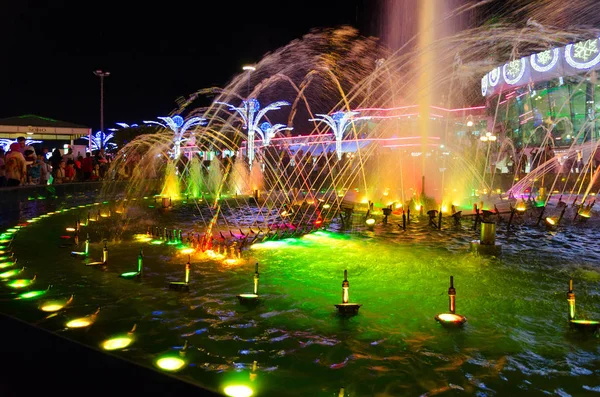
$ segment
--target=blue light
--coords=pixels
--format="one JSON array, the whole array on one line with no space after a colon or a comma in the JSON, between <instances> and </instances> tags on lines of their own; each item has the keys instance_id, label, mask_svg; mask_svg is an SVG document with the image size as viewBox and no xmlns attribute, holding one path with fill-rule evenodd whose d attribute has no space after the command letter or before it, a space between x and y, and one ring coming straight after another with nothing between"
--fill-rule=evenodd
<instances>
[{"instance_id":1,"label":"blue light","mask_svg":"<svg viewBox=\"0 0 600 397\"><path fill-rule=\"evenodd\" d=\"M345 113L346 112L340 111L333 113L332 116L333 120L339 123L340 120L344 117Z\"/></svg>"},{"instance_id":2,"label":"blue light","mask_svg":"<svg viewBox=\"0 0 600 397\"><path fill-rule=\"evenodd\" d=\"M184 118L179 115L175 115L172 119L176 126L179 127L183 126L184 122Z\"/></svg>"},{"instance_id":3,"label":"blue light","mask_svg":"<svg viewBox=\"0 0 600 397\"><path fill-rule=\"evenodd\" d=\"M260 129L265 132L266 132L273 126L268 122L264 122L260 125Z\"/></svg>"}]
</instances>

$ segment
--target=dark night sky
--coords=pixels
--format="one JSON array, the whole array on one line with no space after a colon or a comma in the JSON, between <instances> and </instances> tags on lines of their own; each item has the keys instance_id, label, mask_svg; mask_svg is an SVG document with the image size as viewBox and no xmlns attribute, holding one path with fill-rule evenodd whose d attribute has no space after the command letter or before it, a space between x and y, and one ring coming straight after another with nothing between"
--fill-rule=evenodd
<instances>
[{"instance_id":1,"label":"dark night sky","mask_svg":"<svg viewBox=\"0 0 600 397\"><path fill-rule=\"evenodd\" d=\"M30 113L89 126L95 130L99 130L99 79L91 72L99 68L110 71L112 75L105 79L105 128L114 127L115 122L136 123L167 114L175 108L175 99L205 87L224 86L240 69L242 64L258 62L266 52L272 51L305 34L314 27L356 26L363 34L372 35L373 7L369 0L235 1L212 1L178 2L112 2L64 1L40 2L21 0L4 2L0 8L0 40L2 51L0 66L0 118Z\"/></svg>"}]
</instances>

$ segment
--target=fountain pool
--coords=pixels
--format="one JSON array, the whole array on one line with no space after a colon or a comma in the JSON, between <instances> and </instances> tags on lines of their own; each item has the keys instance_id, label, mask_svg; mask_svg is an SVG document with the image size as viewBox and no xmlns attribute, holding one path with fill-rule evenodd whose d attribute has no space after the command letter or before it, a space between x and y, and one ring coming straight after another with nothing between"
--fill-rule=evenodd
<instances>
[{"instance_id":1,"label":"fountain pool","mask_svg":"<svg viewBox=\"0 0 600 397\"><path fill-rule=\"evenodd\" d=\"M4 250L13 252L26 269L14 278L37 279L26 291L51 289L41 297L17 300L17 293L2 282L0 310L76 341L95 347L115 336L126 334L136 325L132 344L111 353L145 366L155 367L156 360L166 354L177 354L185 347L185 364L175 376L223 393L228 385L247 386L257 395L333 396L343 387L348 395L434 395L452 392L483 395L556 394L580 395L600 390L597 339L568 329L567 292L570 277L576 281L578 318L598 319L600 315L597 305L600 255L595 228L573 224L561 232L519 225L514 233L497 235L504 248L501 257L478 256L467 251L473 237L472 222L464 218L462 225L440 231L430 228L427 219L414 219L405 233L391 222L350 236L321 230L296 238L253 244L238 261L192 253L190 293L169 291L169 282L182 280L188 255L177 245L135 236L155 225L192 230L195 206L175 205L167 214L141 200L122 214L114 213L82 228L82 233L90 235L90 261L101 257L104 237L108 240L109 258L106 266L85 266L84 261L71 257L64 229L85 218L90 207L106 214L107 204L62 211L26 224ZM433 317L447 310L448 276L453 275L457 292L457 311L469 319L462 329L444 329ZM338 317L334 305L341 302L340 283L344 269L349 270L350 300L364 304L358 316ZM248 308L239 304L235 295L252 291L255 262L260 262L260 305ZM38 309L42 301L73 296L72 303L52 315ZM138 281L121 279L119 274L135 269L140 248L144 255L144 277ZM101 308L90 327L67 328L65 323L94 313Z\"/></svg>"}]
</instances>

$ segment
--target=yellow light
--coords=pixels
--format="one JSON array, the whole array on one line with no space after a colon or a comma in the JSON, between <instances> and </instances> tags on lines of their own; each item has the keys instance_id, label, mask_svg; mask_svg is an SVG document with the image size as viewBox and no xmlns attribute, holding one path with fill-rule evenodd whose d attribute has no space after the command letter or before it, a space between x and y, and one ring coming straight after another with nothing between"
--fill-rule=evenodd
<instances>
[{"instance_id":1,"label":"yellow light","mask_svg":"<svg viewBox=\"0 0 600 397\"><path fill-rule=\"evenodd\" d=\"M41 310L45 312L54 312L60 310L64 307L64 305L56 303L48 303L50 304L46 304L40 307Z\"/></svg>"},{"instance_id":2,"label":"yellow light","mask_svg":"<svg viewBox=\"0 0 600 397\"><path fill-rule=\"evenodd\" d=\"M224 262L229 265L232 265L238 263L238 260L236 259L229 258L231 259L226 259Z\"/></svg>"},{"instance_id":3,"label":"yellow light","mask_svg":"<svg viewBox=\"0 0 600 397\"><path fill-rule=\"evenodd\" d=\"M331 207L330 204L324 204L322 208L325 209L329 209Z\"/></svg>"},{"instance_id":4,"label":"yellow light","mask_svg":"<svg viewBox=\"0 0 600 397\"><path fill-rule=\"evenodd\" d=\"M370 218L366 220L366 224L370 226L374 225L375 223L375 219L371 218Z\"/></svg>"},{"instance_id":5,"label":"yellow light","mask_svg":"<svg viewBox=\"0 0 600 397\"><path fill-rule=\"evenodd\" d=\"M92 321L88 318L83 317L85 318L79 318L68 322L66 325L69 328L81 328L86 327L92 324Z\"/></svg>"},{"instance_id":6,"label":"yellow light","mask_svg":"<svg viewBox=\"0 0 600 397\"><path fill-rule=\"evenodd\" d=\"M546 221L549 225L555 225L556 222L554 221L555 220L549 217L548 218L547 216Z\"/></svg>"},{"instance_id":7,"label":"yellow light","mask_svg":"<svg viewBox=\"0 0 600 397\"><path fill-rule=\"evenodd\" d=\"M70 232L74 232L76 229L72 227L68 227L67 229L66 227L66 231Z\"/></svg>"},{"instance_id":8,"label":"yellow light","mask_svg":"<svg viewBox=\"0 0 600 397\"><path fill-rule=\"evenodd\" d=\"M421 205L417 204L415 207L416 210L419 211L420 211L421 207Z\"/></svg>"},{"instance_id":9,"label":"yellow light","mask_svg":"<svg viewBox=\"0 0 600 397\"><path fill-rule=\"evenodd\" d=\"M402 204L400 203L396 203L395 206L396 209L402 208Z\"/></svg>"},{"instance_id":10,"label":"yellow light","mask_svg":"<svg viewBox=\"0 0 600 397\"><path fill-rule=\"evenodd\" d=\"M160 358L156 361L156 365L163 370L175 372L181 369L185 366L186 362L182 359L174 356L164 357Z\"/></svg>"},{"instance_id":11,"label":"yellow light","mask_svg":"<svg viewBox=\"0 0 600 397\"><path fill-rule=\"evenodd\" d=\"M441 211L443 212L447 212L448 208L447 210L447 206L442 206Z\"/></svg>"},{"instance_id":12,"label":"yellow light","mask_svg":"<svg viewBox=\"0 0 600 397\"><path fill-rule=\"evenodd\" d=\"M526 205L522 202L518 204L516 208L517 211L524 212L526 209Z\"/></svg>"},{"instance_id":13,"label":"yellow light","mask_svg":"<svg viewBox=\"0 0 600 397\"><path fill-rule=\"evenodd\" d=\"M233 397L249 397L253 395L253 390L247 386L241 385L231 385L224 388L224 392L226 396Z\"/></svg>"},{"instance_id":14,"label":"yellow light","mask_svg":"<svg viewBox=\"0 0 600 397\"><path fill-rule=\"evenodd\" d=\"M115 338L109 339L103 342L101 346L105 350L109 350L109 351L121 349L125 348L128 346L132 343L132 339L129 337L117 337Z\"/></svg>"},{"instance_id":15,"label":"yellow light","mask_svg":"<svg viewBox=\"0 0 600 397\"><path fill-rule=\"evenodd\" d=\"M458 315L449 313L445 313L438 315L439 319L443 321L450 322L458 322L462 320L462 317Z\"/></svg>"},{"instance_id":16,"label":"yellow light","mask_svg":"<svg viewBox=\"0 0 600 397\"><path fill-rule=\"evenodd\" d=\"M134 237L137 241L144 242L148 242L152 240L152 237L145 234L135 234Z\"/></svg>"},{"instance_id":17,"label":"yellow light","mask_svg":"<svg viewBox=\"0 0 600 397\"><path fill-rule=\"evenodd\" d=\"M184 254L191 254L195 252L195 249L191 248L185 248L184 250L183 248L180 252Z\"/></svg>"},{"instance_id":18,"label":"yellow light","mask_svg":"<svg viewBox=\"0 0 600 397\"><path fill-rule=\"evenodd\" d=\"M368 198L365 197L365 198L360 201L362 204L368 204L369 201Z\"/></svg>"},{"instance_id":19,"label":"yellow light","mask_svg":"<svg viewBox=\"0 0 600 397\"><path fill-rule=\"evenodd\" d=\"M591 320L571 320L571 323L580 324L590 325L595 324L600 324L600 322L599 321Z\"/></svg>"}]
</instances>

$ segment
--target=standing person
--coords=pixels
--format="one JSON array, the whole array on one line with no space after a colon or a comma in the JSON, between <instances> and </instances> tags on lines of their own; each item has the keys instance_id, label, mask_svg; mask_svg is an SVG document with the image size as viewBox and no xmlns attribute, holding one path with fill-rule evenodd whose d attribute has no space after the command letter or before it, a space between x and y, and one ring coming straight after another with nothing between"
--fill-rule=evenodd
<instances>
[{"instance_id":1,"label":"standing person","mask_svg":"<svg viewBox=\"0 0 600 397\"><path fill-rule=\"evenodd\" d=\"M59 165L62 160L62 156L59 150L60 149L54 149L50 158L50 164L52 165L53 171L53 172L59 168Z\"/></svg>"},{"instance_id":2,"label":"standing person","mask_svg":"<svg viewBox=\"0 0 600 397\"><path fill-rule=\"evenodd\" d=\"M36 159L37 157L37 155L34 147L26 144L26 138L22 136L17 138L17 143L19 143L21 149L21 153L25 153L25 151L30 150L33 152L33 158Z\"/></svg>"},{"instance_id":3,"label":"standing person","mask_svg":"<svg viewBox=\"0 0 600 397\"><path fill-rule=\"evenodd\" d=\"M12 187L21 185L25 180L27 174L26 167L26 162L24 157L20 150L21 150L21 146L17 143L10 144L10 150L5 156L5 169L7 182L7 186Z\"/></svg>"},{"instance_id":4,"label":"standing person","mask_svg":"<svg viewBox=\"0 0 600 397\"><path fill-rule=\"evenodd\" d=\"M55 169L53 169L53 178L54 176L53 184L61 184L65 181L65 177L66 173L65 172L66 164L65 162L61 160L58 167Z\"/></svg>"},{"instance_id":5,"label":"standing person","mask_svg":"<svg viewBox=\"0 0 600 397\"><path fill-rule=\"evenodd\" d=\"M41 161L40 164L40 184L48 186L52 171L51 165L46 161Z\"/></svg>"},{"instance_id":6,"label":"standing person","mask_svg":"<svg viewBox=\"0 0 600 397\"><path fill-rule=\"evenodd\" d=\"M0 187L2 187L6 186L5 166L5 160L4 162L5 154L4 149L0 148Z\"/></svg>"},{"instance_id":7,"label":"standing person","mask_svg":"<svg viewBox=\"0 0 600 397\"><path fill-rule=\"evenodd\" d=\"M81 160L82 165L81 165L83 176L83 180L86 181L90 180L92 176L93 168L93 160L90 152L86 152L86 157Z\"/></svg>"},{"instance_id":8,"label":"standing person","mask_svg":"<svg viewBox=\"0 0 600 397\"><path fill-rule=\"evenodd\" d=\"M68 165L69 160L75 161L75 156L74 158L73 150L72 148L68 148L67 154L63 155L63 159Z\"/></svg>"}]
</instances>

